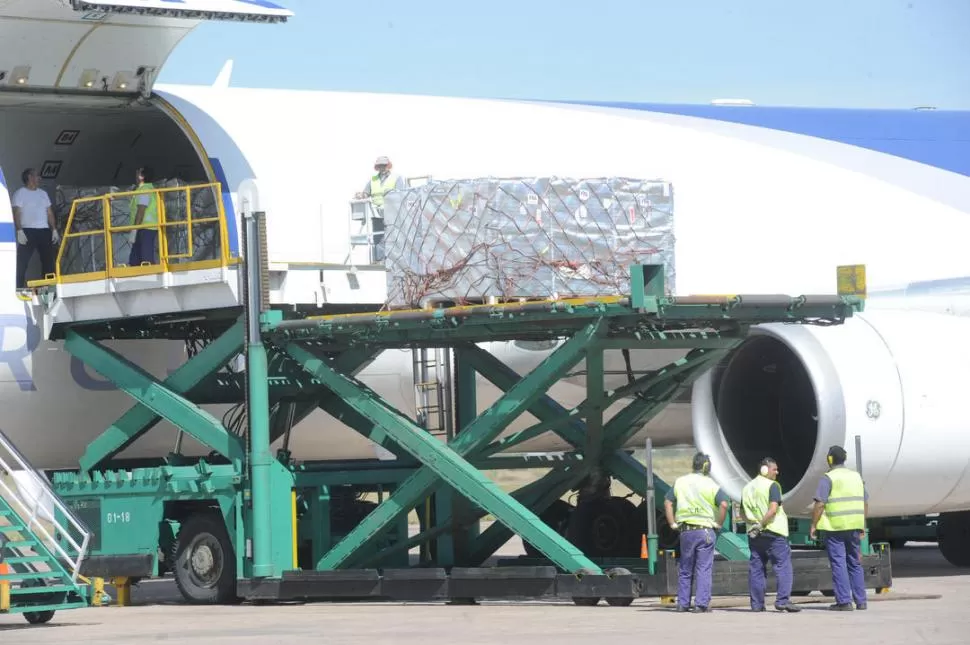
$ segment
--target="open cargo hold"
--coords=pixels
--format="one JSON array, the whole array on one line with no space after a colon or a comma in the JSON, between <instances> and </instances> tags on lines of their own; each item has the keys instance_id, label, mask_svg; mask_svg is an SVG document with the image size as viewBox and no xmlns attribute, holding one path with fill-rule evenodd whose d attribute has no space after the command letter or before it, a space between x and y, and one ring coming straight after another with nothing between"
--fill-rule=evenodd
<instances>
[{"instance_id":1,"label":"open cargo hold","mask_svg":"<svg viewBox=\"0 0 970 645\"><path fill-rule=\"evenodd\" d=\"M388 305L392 307L418 307L430 301L475 302L489 299L577 297L629 293L629 267L634 264L663 264L667 268L665 278L669 293L674 290L674 266L673 191L670 183L658 179L526 177L434 181L422 186L387 193L384 204L386 265L388 269Z\"/></svg>"}]
</instances>

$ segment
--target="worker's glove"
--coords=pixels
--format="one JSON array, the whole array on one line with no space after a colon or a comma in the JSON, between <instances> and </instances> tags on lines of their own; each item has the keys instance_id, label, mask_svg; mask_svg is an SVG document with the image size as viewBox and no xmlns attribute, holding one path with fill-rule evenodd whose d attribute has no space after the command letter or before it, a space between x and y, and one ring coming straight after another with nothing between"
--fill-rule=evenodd
<instances>
[{"instance_id":1,"label":"worker's glove","mask_svg":"<svg viewBox=\"0 0 970 645\"><path fill-rule=\"evenodd\" d=\"M59 233L56 229L52 229L52 242L55 246L56 245L58 244L61 238Z\"/></svg>"},{"instance_id":2,"label":"worker's glove","mask_svg":"<svg viewBox=\"0 0 970 645\"><path fill-rule=\"evenodd\" d=\"M671 529L675 531L679 530L679 525L675 522L676 523L672 523L669 525Z\"/></svg>"},{"instance_id":3,"label":"worker's glove","mask_svg":"<svg viewBox=\"0 0 970 645\"><path fill-rule=\"evenodd\" d=\"M747 534L750 539L757 538L761 533L763 529L762 525L759 523L753 526L748 530Z\"/></svg>"},{"instance_id":4,"label":"worker's glove","mask_svg":"<svg viewBox=\"0 0 970 645\"><path fill-rule=\"evenodd\" d=\"M17 229L17 240L18 244L23 245L27 245L27 238L25 232L21 229Z\"/></svg>"}]
</instances>

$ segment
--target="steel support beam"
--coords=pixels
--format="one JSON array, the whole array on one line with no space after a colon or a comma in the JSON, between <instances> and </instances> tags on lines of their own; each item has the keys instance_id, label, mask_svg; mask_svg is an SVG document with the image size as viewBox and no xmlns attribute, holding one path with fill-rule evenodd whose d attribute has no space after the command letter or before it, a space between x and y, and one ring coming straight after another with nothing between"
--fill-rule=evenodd
<instances>
[{"instance_id":1,"label":"steel support beam","mask_svg":"<svg viewBox=\"0 0 970 645\"><path fill-rule=\"evenodd\" d=\"M147 408L186 432L194 438L237 464L241 464L245 457L243 447L238 438L226 431L222 424L210 414L169 389L154 377L115 352L85 337L73 330L67 330L65 345L67 351L113 383Z\"/></svg>"},{"instance_id":2,"label":"steel support beam","mask_svg":"<svg viewBox=\"0 0 970 645\"><path fill-rule=\"evenodd\" d=\"M145 405L138 403L121 416L116 422L89 444L79 462L81 470L88 471L94 470L130 446L153 427L162 417ZM239 321L169 376L162 385L177 395L184 395L210 375L228 363L230 359L243 349L243 323Z\"/></svg>"},{"instance_id":3,"label":"steel support beam","mask_svg":"<svg viewBox=\"0 0 970 645\"><path fill-rule=\"evenodd\" d=\"M541 478L518 490L529 489L527 495L523 494L522 501L538 516L568 491L577 485L580 480L588 474L589 470L587 464L577 464L564 469L552 471ZM474 544L473 550L469 558L471 566L480 566L500 548L512 535L506 526L496 522L483 532Z\"/></svg>"},{"instance_id":4,"label":"steel support beam","mask_svg":"<svg viewBox=\"0 0 970 645\"><path fill-rule=\"evenodd\" d=\"M479 471L463 459L492 440L517 416L553 384L563 372L578 363L585 348L598 332L601 323L598 319L551 354L528 376L517 384L465 429L446 447L403 415L389 408L362 383L354 381L325 367L313 373L360 413L384 429L406 450L425 464L324 557L321 568L338 568L345 566L360 549L368 547L383 530L403 513L407 513L434 490L440 478L529 541L554 562L568 572L587 568L599 573L599 568L523 506L505 493ZM285 349L299 361L299 348L291 344Z\"/></svg>"},{"instance_id":5,"label":"steel support beam","mask_svg":"<svg viewBox=\"0 0 970 645\"><path fill-rule=\"evenodd\" d=\"M636 400L609 420L604 430L604 449L608 451L620 450L639 429L663 409L680 390L693 381L695 376L712 367L728 353L729 349L715 350L698 349L651 375L651 383Z\"/></svg>"}]
</instances>

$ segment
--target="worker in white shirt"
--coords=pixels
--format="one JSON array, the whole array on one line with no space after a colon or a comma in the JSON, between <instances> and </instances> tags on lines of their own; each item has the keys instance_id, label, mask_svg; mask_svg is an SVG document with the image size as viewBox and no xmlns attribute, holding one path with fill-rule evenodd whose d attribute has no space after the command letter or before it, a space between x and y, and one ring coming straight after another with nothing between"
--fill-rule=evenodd
<instances>
[{"instance_id":1,"label":"worker in white shirt","mask_svg":"<svg viewBox=\"0 0 970 645\"><path fill-rule=\"evenodd\" d=\"M50 198L46 191L39 187L40 176L35 168L24 169L21 177L24 186L15 191L11 200L17 243L16 288L23 294L29 293L26 283L26 271L35 249L38 253L42 264L41 279L55 272L55 255L54 248L60 241Z\"/></svg>"}]
</instances>

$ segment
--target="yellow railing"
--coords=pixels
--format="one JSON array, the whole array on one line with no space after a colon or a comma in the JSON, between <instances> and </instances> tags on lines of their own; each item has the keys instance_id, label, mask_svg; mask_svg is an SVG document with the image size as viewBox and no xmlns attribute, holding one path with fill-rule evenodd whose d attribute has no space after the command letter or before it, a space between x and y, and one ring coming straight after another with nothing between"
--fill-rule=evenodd
<instances>
[{"instance_id":1,"label":"yellow railing","mask_svg":"<svg viewBox=\"0 0 970 645\"><path fill-rule=\"evenodd\" d=\"M139 191L117 192L82 198L73 201L56 260L54 275L48 274L43 280L29 281L29 287L35 287L127 277L143 276L168 272L194 270L227 266L239 262L239 258L230 256L227 225L220 182ZM128 234L140 230L155 230L158 234L154 251L158 259L157 263L143 262L136 266L129 266L126 261L116 263L120 246L113 237L117 234ZM157 222L151 223L115 225L112 221L112 201L120 199L131 200L135 195L154 194L157 202ZM211 225L215 230L214 240L217 244L213 258L193 260L196 255L194 228L200 225ZM100 203L101 210L98 227L88 230L76 230L79 208ZM199 217L194 215L193 195L211 189L216 215ZM184 195L185 208L184 219L177 218L182 213L175 213L170 217L166 208L166 198L180 194ZM169 234L183 227L186 231L184 251L170 248ZM82 265L76 271L64 264L76 264L81 243L91 240L91 253L87 258L81 257ZM133 222L136 214L131 211L128 222ZM91 270L103 261L103 269ZM67 252L73 243L76 253ZM95 250L99 243L103 243L103 248ZM81 225L94 221L90 218Z\"/></svg>"}]
</instances>

